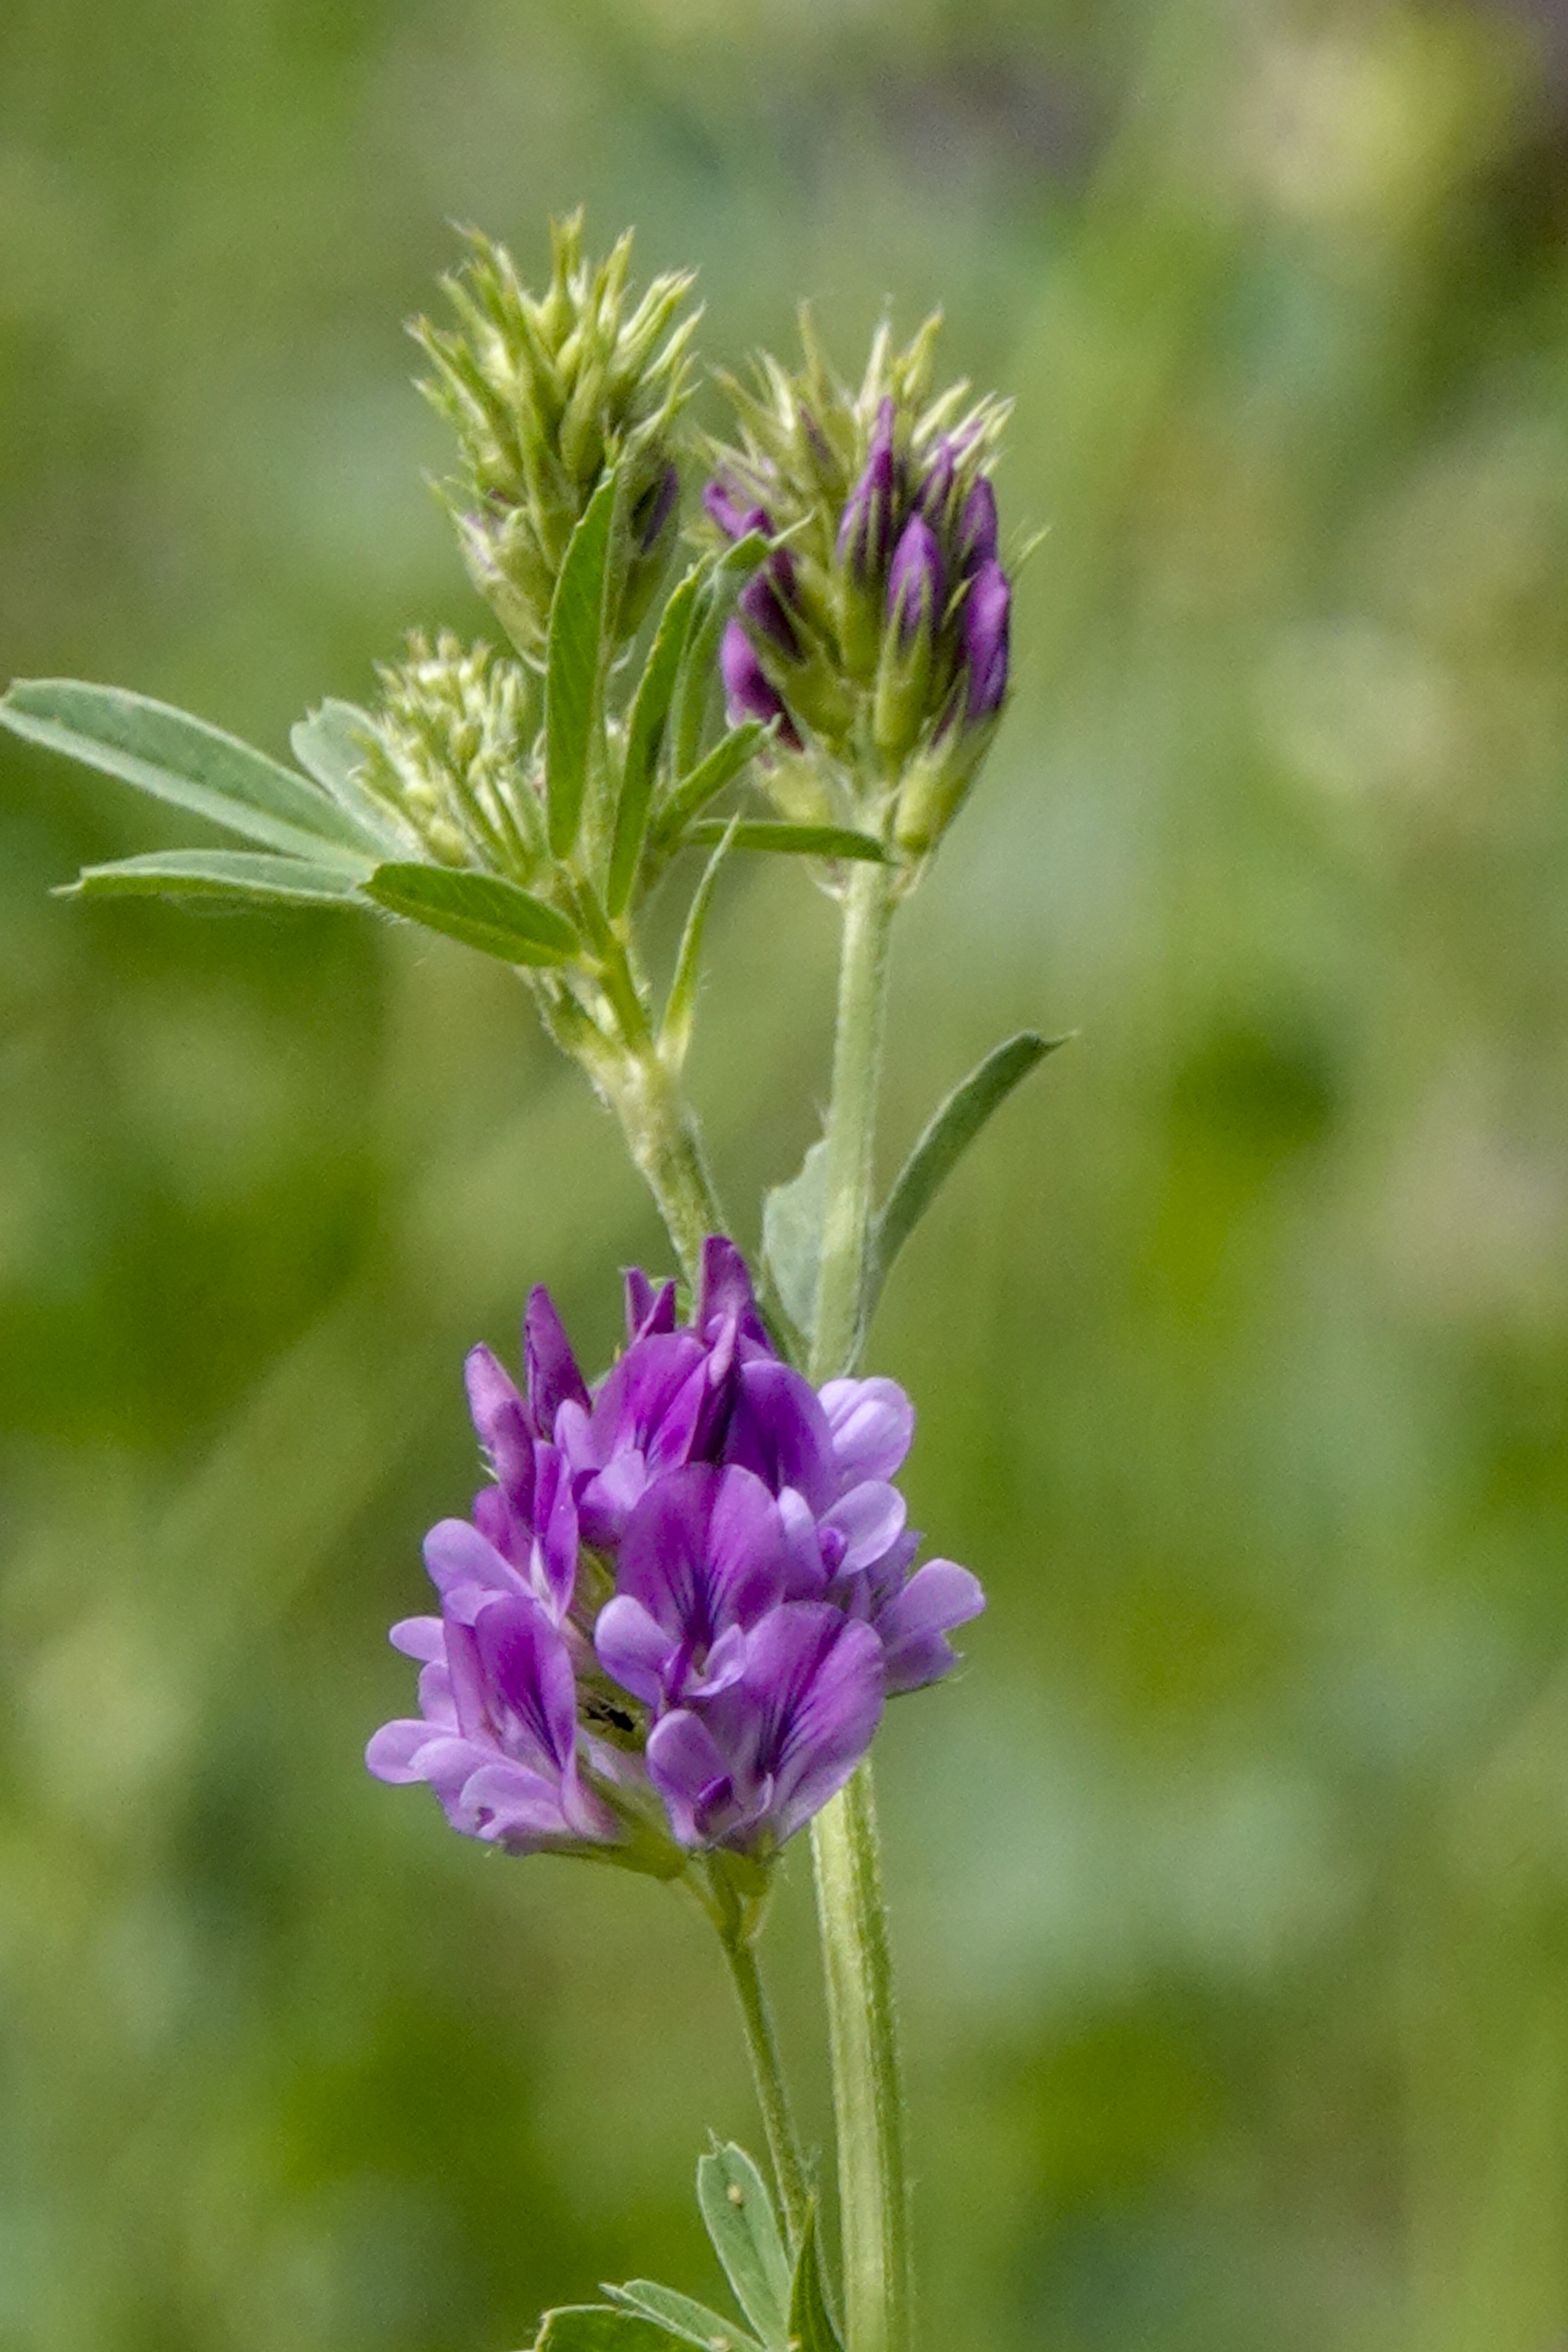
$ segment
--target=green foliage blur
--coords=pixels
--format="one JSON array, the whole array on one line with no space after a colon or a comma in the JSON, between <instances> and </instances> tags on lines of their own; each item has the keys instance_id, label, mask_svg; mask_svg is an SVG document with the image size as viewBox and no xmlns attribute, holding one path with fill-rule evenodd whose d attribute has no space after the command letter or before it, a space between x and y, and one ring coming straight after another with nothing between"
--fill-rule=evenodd
<instances>
[{"instance_id":1,"label":"green foliage blur","mask_svg":"<svg viewBox=\"0 0 1568 2352\"><path fill-rule=\"evenodd\" d=\"M847 367L888 296L909 328L945 305L948 361L1018 407L1002 481L1005 520L1050 527L1020 586L1016 699L983 786L904 919L884 1154L890 1164L938 1094L1010 1026L1082 1037L1009 1106L901 1262L871 1349L921 1405L915 1518L987 1581L964 1675L888 1723L879 1749L916 2133L926 2344L957 2352L1548 2352L1568 2331L1568 13L1549 0L13 0L0 17L0 671L132 685L279 750L308 702L363 697L415 624L483 628L423 474L447 463L402 326L472 220L538 273L546 218L583 199L601 245L626 220L644 280L695 262L723 362L766 340L788 352L800 293ZM51 900L79 865L188 839L190 825L9 740L0 743L0 2345L18 2352L495 2352L605 2276L720 2290L689 2193L706 2131L758 2137L716 1953L661 1888L552 1861L489 1857L360 1764L409 1671L385 1625L423 1602L418 1539L477 1475L460 1353L480 1337L510 1351L531 1282L546 1280L601 1362L618 1316L616 1270L661 1241L609 1128L500 967L347 916L196 918ZM731 872L692 1080L744 1240L826 1093L832 910L796 870ZM803 1853L772 1937L784 2030L827 2126Z\"/></svg>"}]
</instances>

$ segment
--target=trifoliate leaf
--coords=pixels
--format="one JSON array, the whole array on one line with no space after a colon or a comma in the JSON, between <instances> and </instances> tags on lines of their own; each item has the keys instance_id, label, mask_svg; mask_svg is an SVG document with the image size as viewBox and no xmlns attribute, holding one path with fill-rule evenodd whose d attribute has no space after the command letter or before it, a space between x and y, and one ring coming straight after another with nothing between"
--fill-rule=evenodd
<instances>
[{"instance_id":1,"label":"trifoliate leaf","mask_svg":"<svg viewBox=\"0 0 1568 2352\"><path fill-rule=\"evenodd\" d=\"M269 848L335 863L356 864L383 846L364 826L314 784L249 745L184 711L121 688L70 680L18 680L0 701L0 723L28 740L67 755Z\"/></svg>"},{"instance_id":2,"label":"trifoliate leaf","mask_svg":"<svg viewBox=\"0 0 1568 2352\"><path fill-rule=\"evenodd\" d=\"M698 2198L705 2225L739 2303L770 2352L783 2352L787 2340L792 2273L768 2191L755 2166L740 2147L729 2143L702 2157L698 2167Z\"/></svg>"}]
</instances>

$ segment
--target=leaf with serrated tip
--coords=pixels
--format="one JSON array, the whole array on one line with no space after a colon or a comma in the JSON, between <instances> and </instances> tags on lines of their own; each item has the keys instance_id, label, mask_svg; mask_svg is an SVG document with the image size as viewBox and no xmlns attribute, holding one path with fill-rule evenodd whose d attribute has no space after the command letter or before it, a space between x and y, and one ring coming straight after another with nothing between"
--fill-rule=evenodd
<instances>
[{"instance_id":1,"label":"leaf with serrated tip","mask_svg":"<svg viewBox=\"0 0 1568 2352\"><path fill-rule=\"evenodd\" d=\"M271 906L347 906L356 903L360 883L372 871L367 859L356 869L264 853L213 851L163 851L83 869L74 883L61 887L55 896L89 898L152 896L214 904Z\"/></svg>"},{"instance_id":2,"label":"leaf with serrated tip","mask_svg":"<svg viewBox=\"0 0 1568 2352\"><path fill-rule=\"evenodd\" d=\"M363 886L366 896L386 910L428 927L512 964L555 965L575 961L582 952L582 941L571 923L553 907L503 877L416 862L378 865Z\"/></svg>"},{"instance_id":3,"label":"leaf with serrated tip","mask_svg":"<svg viewBox=\"0 0 1568 2352\"><path fill-rule=\"evenodd\" d=\"M603 678L606 586L617 476L607 469L573 533L552 600L545 663L546 801L551 850L557 858L568 856L576 842Z\"/></svg>"},{"instance_id":4,"label":"leaf with serrated tip","mask_svg":"<svg viewBox=\"0 0 1568 2352\"><path fill-rule=\"evenodd\" d=\"M683 2342L703 2352L762 2352L754 2339L737 2325L679 2292L650 2281L634 2279L620 2286L605 2284L602 2290L617 2305L657 2322Z\"/></svg>"},{"instance_id":5,"label":"leaf with serrated tip","mask_svg":"<svg viewBox=\"0 0 1568 2352\"><path fill-rule=\"evenodd\" d=\"M649 2318L614 2305L561 2306L543 2315L533 2352L672 2352L682 2342Z\"/></svg>"},{"instance_id":6,"label":"leaf with serrated tip","mask_svg":"<svg viewBox=\"0 0 1568 2352\"><path fill-rule=\"evenodd\" d=\"M791 2270L768 2191L754 2164L737 2145L727 2143L700 2158L698 2168L698 2201L711 2242L739 2302L769 2352L782 2352L787 2340Z\"/></svg>"},{"instance_id":7,"label":"leaf with serrated tip","mask_svg":"<svg viewBox=\"0 0 1568 2352\"><path fill-rule=\"evenodd\" d=\"M920 1137L876 1222L866 1305L868 1318L899 1251L968 1148L1001 1104L1042 1059L1068 1041L1067 1037L1049 1038L1026 1030L995 1047L942 1102Z\"/></svg>"},{"instance_id":8,"label":"leaf with serrated tip","mask_svg":"<svg viewBox=\"0 0 1568 2352\"><path fill-rule=\"evenodd\" d=\"M74 680L16 680L0 702L0 722L23 739L66 755L271 849L334 863L355 863L382 846L325 792L247 743L184 711L126 689Z\"/></svg>"}]
</instances>

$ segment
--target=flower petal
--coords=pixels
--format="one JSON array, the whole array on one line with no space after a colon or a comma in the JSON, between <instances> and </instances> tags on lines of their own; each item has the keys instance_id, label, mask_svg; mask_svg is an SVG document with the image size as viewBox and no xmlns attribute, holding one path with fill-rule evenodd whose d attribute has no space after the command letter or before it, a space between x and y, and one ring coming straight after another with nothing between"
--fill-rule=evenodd
<instances>
[{"instance_id":1,"label":"flower petal","mask_svg":"<svg viewBox=\"0 0 1568 2352\"><path fill-rule=\"evenodd\" d=\"M907 1458L915 1428L915 1410L906 1392L892 1380L878 1377L863 1380L838 1380L827 1382L818 1393L830 1428L837 1460L846 1486L864 1479L889 1479Z\"/></svg>"},{"instance_id":2,"label":"flower petal","mask_svg":"<svg viewBox=\"0 0 1568 2352\"><path fill-rule=\"evenodd\" d=\"M537 1433L547 1439L553 1436L556 1415L562 1402L569 1399L586 1408L588 1392L563 1323L546 1288L538 1285L531 1291L524 1317L524 1354L529 1403Z\"/></svg>"},{"instance_id":3,"label":"flower petal","mask_svg":"<svg viewBox=\"0 0 1568 2352\"><path fill-rule=\"evenodd\" d=\"M971 1571L953 1561L939 1559L927 1562L876 1615L875 1630L883 1645L887 1687L890 1695L924 1686L946 1674L956 1662L956 1654L944 1636L951 1629L978 1615L985 1607L984 1591Z\"/></svg>"}]
</instances>

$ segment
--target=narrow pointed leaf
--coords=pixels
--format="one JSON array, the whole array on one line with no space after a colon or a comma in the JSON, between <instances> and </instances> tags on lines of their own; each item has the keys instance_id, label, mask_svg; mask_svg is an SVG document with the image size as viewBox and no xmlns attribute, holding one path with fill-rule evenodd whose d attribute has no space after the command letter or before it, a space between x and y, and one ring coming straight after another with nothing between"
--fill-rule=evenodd
<instances>
[{"instance_id":1,"label":"narrow pointed leaf","mask_svg":"<svg viewBox=\"0 0 1568 2352\"><path fill-rule=\"evenodd\" d=\"M773 542L764 534L753 531L724 551L709 571L691 623L675 695L672 722L677 767L689 770L696 761L707 716L717 683L719 645L738 588L766 557Z\"/></svg>"},{"instance_id":2,"label":"narrow pointed leaf","mask_svg":"<svg viewBox=\"0 0 1568 2352\"><path fill-rule=\"evenodd\" d=\"M1048 1039L1035 1032L1021 1032L994 1049L941 1105L918 1140L877 1220L868 1305L869 1310L900 1248L966 1150L997 1108L1044 1057L1068 1041L1064 1036Z\"/></svg>"},{"instance_id":3,"label":"narrow pointed leaf","mask_svg":"<svg viewBox=\"0 0 1568 2352\"><path fill-rule=\"evenodd\" d=\"M672 2352L682 2340L673 2336L664 2327L637 2313L608 2305L561 2306L543 2315L533 2352Z\"/></svg>"},{"instance_id":4,"label":"narrow pointed leaf","mask_svg":"<svg viewBox=\"0 0 1568 2352\"><path fill-rule=\"evenodd\" d=\"M689 827L708 803L742 772L772 729L759 721L749 721L726 734L700 763L672 788L656 822L659 844L672 849L684 840Z\"/></svg>"},{"instance_id":5,"label":"narrow pointed leaf","mask_svg":"<svg viewBox=\"0 0 1568 2352\"><path fill-rule=\"evenodd\" d=\"M372 870L368 858L356 869L263 853L190 850L155 853L83 869L75 883L65 886L55 895L65 897L158 897L220 902L305 906L353 904L360 883Z\"/></svg>"},{"instance_id":6,"label":"narrow pointed leaf","mask_svg":"<svg viewBox=\"0 0 1568 2352\"><path fill-rule=\"evenodd\" d=\"M792 2289L789 2320L789 2344L794 2352L844 2352L827 2298L820 2258L815 2204L809 2210L801 2241Z\"/></svg>"},{"instance_id":7,"label":"narrow pointed leaf","mask_svg":"<svg viewBox=\"0 0 1568 2352\"><path fill-rule=\"evenodd\" d=\"M698 2195L704 2223L736 2297L769 2352L782 2352L787 2339L792 2273L769 2194L755 2166L739 2147L729 2143L702 2157L698 2166Z\"/></svg>"},{"instance_id":8,"label":"narrow pointed leaf","mask_svg":"<svg viewBox=\"0 0 1568 2352\"><path fill-rule=\"evenodd\" d=\"M691 901L661 1026L660 1047L671 1068L681 1068L689 1045L700 974L700 957L707 919L718 876L740 824L734 819L722 832Z\"/></svg>"},{"instance_id":9,"label":"narrow pointed leaf","mask_svg":"<svg viewBox=\"0 0 1568 2352\"><path fill-rule=\"evenodd\" d=\"M815 1328L826 1188L827 1145L825 1139L810 1146L800 1171L790 1182L771 1189L764 1196L763 1210L763 1250L764 1264L781 1303L799 1333L809 1334Z\"/></svg>"},{"instance_id":10,"label":"narrow pointed leaf","mask_svg":"<svg viewBox=\"0 0 1568 2352\"><path fill-rule=\"evenodd\" d=\"M887 851L874 836L848 828L762 820L742 822L734 828L733 847L743 850L855 859L868 862L886 862ZM723 820L698 821L688 829L684 839L700 846L724 835Z\"/></svg>"},{"instance_id":11,"label":"narrow pointed leaf","mask_svg":"<svg viewBox=\"0 0 1568 2352\"><path fill-rule=\"evenodd\" d=\"M605 473L573 534L552 599L546 654L545 720L547 774L546 793L551 849L557 857L568 856L577 838L602 681L606 583L617 479L613 469Z\"/></svg>"},{"instance_id":12,"label":"narrow pointed leaf","mask_svg":"<svg viewBox=\"0 0 1568 2352\"><path fill-rule=\"evenodd\" d=\"M372 723L368 714L355 705L330 698L296 724L290 731L290 747L299 764L385 852L405 853L412 842L391 815L358 781L366 759L364 737Z\"/></svg>"},{"instance_id":13,"label":"narrow pointed leaf","mask_svg":"<svg viewBox=\"0 0 1568 2352\"><path fill-rule=\"evenodd\" d=\"M695 568L679 584L667 604L634 698L628 719L606 894L607 909L613 918L624 912L634 887L647 825L656 772L676 682L703 575Z\"/></svg>"},{"instance_id":14,"label":"narrow pointed leaf","mask_svg":"<svg viewBox=\"0 0 1568 2352\"><path fill-rule=\"evenodd\" d=\"M698 2347L700 2352L762 2352L752 2337L735 2324L673 2289L645 2280L631 2280L623 2286L605 2285L602 2291L616 2305L653 2320L684 2343Z\"/></svg>"},{"instance_id":15,"label":"narrow pointed leaf","mask_svg":"<svg viewBox=\"0 0 1568 2352\"><path fill-rule=\"evenodd\" d=\"M364 894L388 911L417 922L513 964L551 965L573 961L582 952L582 943L573 925L551 905L502 877L420 863L389 863L377 866L363 885Z\"/></svg>"},{"instance_id":16,"label":"narrow pointed leaf","mask_svg":"<svg viewBox=\"0 0 1568 2352\"><path fill-rule=\"evenodd\" d=\"M361 824L312 782L231 735L176 709L121 688L69 680L18 680L0 701L0 723L25 739L65 754L268 847L319 859L350 863L380 846Z\"/></svg>"}]
</instances>

